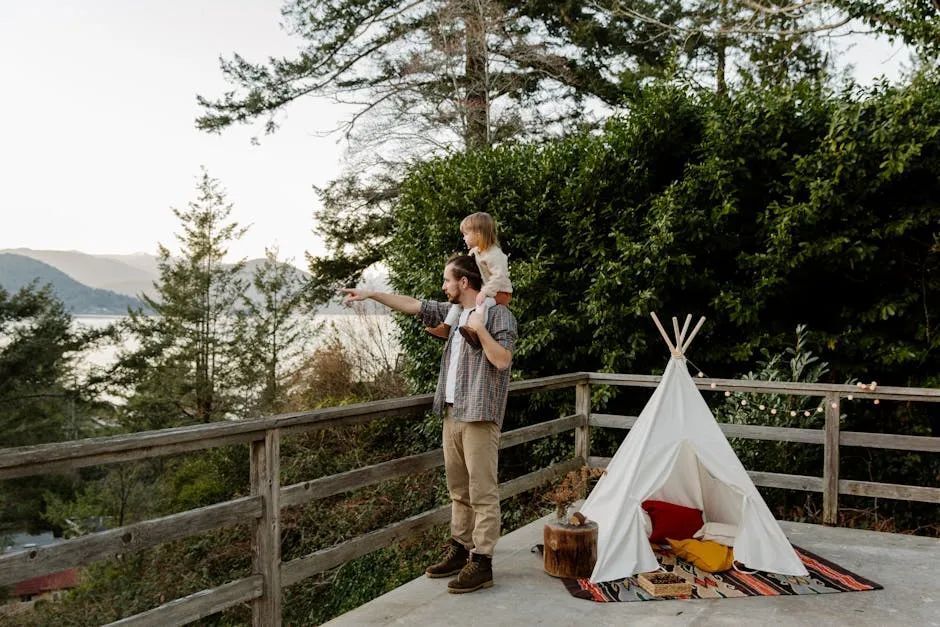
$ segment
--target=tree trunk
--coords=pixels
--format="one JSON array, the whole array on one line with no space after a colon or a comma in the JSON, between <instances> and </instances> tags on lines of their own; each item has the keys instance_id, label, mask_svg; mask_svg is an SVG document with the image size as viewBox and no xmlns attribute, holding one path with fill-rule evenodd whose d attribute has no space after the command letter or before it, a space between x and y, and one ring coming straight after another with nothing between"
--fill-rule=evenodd
<instances>
[{"instance_id":1,"label":"tree trunk","mask_svg":"<svg viewBox=\"0 0 940 627\"><path fill-rule=\"evenodd\" d=\"M483 148L490 146L489 127L488 75L485 16L482 4L483 0L463 0L463 17L465 28L465 69L466 91L465 105L466 109L465 144L467 150Z\"/></svg>"},{"instance_id":2,"label":"tree trunk","mask_svg":"<svg viewBox=\"0 0 940 627\"><path fill-rule=\"evenodd\" d=\"M544 569L549 575L566 578L586 578L590 576L597 560L597 544L598 526L592 521L580 526L571 525L561 522L550 522L545 525L543 536L544 540Z\"/></svg>"},{"instance_id":3,"label":"tree trunk","mask_svg":"<svg viewBox=\"0 0 940 627\"><path fill-rule=\"evenodd\" d=\"M716 39L716 92L719 97L723 97L727 93L726 74L726 58L727 40L725 34L725 30L727 26L727 0L721 0L719 16L719 33Z\"/></svg>"}]
</instances>

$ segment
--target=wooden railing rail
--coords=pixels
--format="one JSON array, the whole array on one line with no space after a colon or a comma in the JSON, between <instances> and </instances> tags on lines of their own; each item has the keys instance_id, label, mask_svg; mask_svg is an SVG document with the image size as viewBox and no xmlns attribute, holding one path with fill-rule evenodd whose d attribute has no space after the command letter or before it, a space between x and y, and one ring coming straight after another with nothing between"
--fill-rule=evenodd
<instances>
[{"instance_id":1,"label":"wooden railing rail","mask_svg":"<svg viewBox=\"0 0 940 627\"><path fill-rule=\"evenodd\" d=\"M280 510L444 465L441 448L287 486L280 486L280 442L284 435L364 423L378 418L410 416L431 406L431 394L406 397L260 418L5 450L0 450L0 479L61 472L88 466L130 461L248 442L250 451L250 496L77 538L52 546L0 555L0 586L243 522L252 524L252 575L175 600L112 624L129 625L184 624L244 602L252 602L254 625L280 625L282 589L448 520L450 506L439 507L285 563L280 556ZM846 397L934 403L940 402L940 389L883 387L868 393L848 385L840 385L697 378L694 383L704 391L823 397L826 421L822 430L719 423L727 437L822 445L824 461L821 477L749 471L756 485L823 493L823 522L835 524L840 494L940 503L940 488L839 479L839 447L848 446L940 453L940 437L850 432L840 430L839 417ZM511 395L575 387L574 414L502 433L501 449L574 430L574 457L501 484L500 498L505 499L544 484L582 465L605 466L610 459L591 455L591 428L630 429L637 417L591 412L592 385L656 387L659 376L579 372L511 383Z\"/></svg>"}]
</instances>

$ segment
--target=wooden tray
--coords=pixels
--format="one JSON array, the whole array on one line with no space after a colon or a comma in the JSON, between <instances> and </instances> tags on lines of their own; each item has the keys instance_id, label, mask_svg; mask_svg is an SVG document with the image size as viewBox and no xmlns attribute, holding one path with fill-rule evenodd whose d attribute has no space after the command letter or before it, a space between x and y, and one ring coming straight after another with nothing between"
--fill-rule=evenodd
<instances>
[{"instance_id":1,"label":"wooden tray","mask_svg":"<svg viewBox=\"0 0 940 627\"><path fill-rule=\"evenodd\" d=\"M658 571L657 572L641 573L637 576L637 580L640 586L649 593L654 596L660 597L667 596L683 596L691 594L692 587L691 583L682 579L675 574Z\"/></svg>"}]
</instances>

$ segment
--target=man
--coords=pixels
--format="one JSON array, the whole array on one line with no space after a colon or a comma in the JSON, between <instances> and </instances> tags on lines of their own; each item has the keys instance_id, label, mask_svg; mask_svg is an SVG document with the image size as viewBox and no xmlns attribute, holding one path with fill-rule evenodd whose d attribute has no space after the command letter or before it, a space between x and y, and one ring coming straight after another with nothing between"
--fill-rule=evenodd
<instances>
[{"instance_id":1,"label":"man","mask_svg":"<svg viewBox=\"0 0 940 627\"><path fill-rule=\"evenodd\" d=\"M500 511L497 470L500 435L507 399L512 352L517 335L517 323L511 312L503 305L492 306L485 321L475 309L477 296L482 286L482 279L473 257L457 254L445 263L443 289L449 302L422 301L406 296L345 288L345 303L370 298L400 312L418 316L424 326L435 327L443 321L452 303L462 306L460 323L452 327L444 348L432 411L443 417L443 446L447 484L452 504L451 533L441 561L428 567L425 574L432 579L457 575L448 585L449 592L463 593L493 586L492 554L500 533ZM455 329L465 324L478 334L480 348L471 347Z\"/></svg>"}]
</instances>

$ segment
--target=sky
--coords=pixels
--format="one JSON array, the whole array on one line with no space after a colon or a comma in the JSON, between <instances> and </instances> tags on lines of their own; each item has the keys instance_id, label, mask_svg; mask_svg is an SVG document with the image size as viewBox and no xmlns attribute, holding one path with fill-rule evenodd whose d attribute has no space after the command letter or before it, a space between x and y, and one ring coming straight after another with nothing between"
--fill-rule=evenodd
<instances>
[{"instance_id":1,"label":"sky","mask_svg":"<svg viewBox=\"0 0 940 627\"><path fill-rule=\"evenodd\" d=\"M313 186L323 186L342 171L345 145L337 134L323 136L348 116L349 110L330 100L307 98L289 108L276 135L263 135L259 128L236 127L215 136L196 130L194 120L200 113L195 94L216 98L229 88L219 68L219 57L236 52L253 61L294 52L298 44L281 29L280 0L32 0L0 4L0 63L3 85L0 116L0 247L83 251L94 254L156 253L157 241L174 248L178 224L170 208L184 208L194 197L201 166L220 182L234 207L232 218L250 230L230 248L230 259L263 257L265 246L277 245L282 257L304 267L304 252L323 253L313 214L320 205ZM908 58L905 52L883 40L847 38L840 42L859 82L865 84L881 74L894 79ZM260 146L249 141L259 134Z\"/></svg>"}]
</instances>

